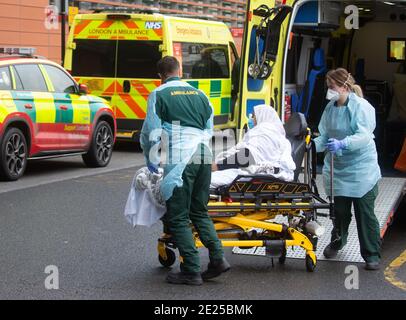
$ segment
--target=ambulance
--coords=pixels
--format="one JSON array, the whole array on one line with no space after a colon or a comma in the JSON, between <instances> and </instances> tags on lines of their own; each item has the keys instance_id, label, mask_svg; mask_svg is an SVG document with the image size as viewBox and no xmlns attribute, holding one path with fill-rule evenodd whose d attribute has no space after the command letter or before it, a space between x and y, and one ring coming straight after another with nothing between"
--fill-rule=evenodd
<instances>
[{"instance_id":1,"label":"ambulance","mask_svg":"<svg viewBox=\"0 0 406 320\"><path fill-rule=\"evenodd\" d=\"M238 103L237 127L246 129L250 114L256 104L269 104L275 108L283 121L287 120L292 112L303 113L312 132L316 135L321 116L327 103L326 96L327 91L325 78L328 70L343 67L349 70L363 90L364 96L375 109L376 119L375 141L383 177L379 182L379 195L376 202L375 212L378 218L383 237L406 193L406 180L404 174L393 170L393 164L398 156L406 135L406 1L389 1L271 0L248 0L247 5L247 16L242 46ZM348 245L356 249L354 242Z\"/></svg>"},{"instance_id":2,"label":"ambulance","mask_svg":"<svg viewBox=\"0 0 406 320\"><path fill-rule=\"evenodd\" d=\"M183 80L206 93L214 108L214 122L216 129L232 128L236 126L236 111L234 107L237 93L232 87L232 70L238 55L231 33L225 23L145 13L130 14L102 13L76 15L72 25L68 40L64 66L79 83L86 85L90 93L106 99L112 105L117 121L117 139L128 139L137 141L147 110L147 99L149 94L161 84L156 67L158 60L167 55L175 56L180 62Z\"/></svg>"}]
</instances>

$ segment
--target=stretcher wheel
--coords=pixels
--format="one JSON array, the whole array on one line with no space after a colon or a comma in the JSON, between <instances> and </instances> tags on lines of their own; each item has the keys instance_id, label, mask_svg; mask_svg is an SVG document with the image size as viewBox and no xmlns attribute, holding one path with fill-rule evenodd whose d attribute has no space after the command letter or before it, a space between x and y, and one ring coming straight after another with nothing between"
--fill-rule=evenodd
<instances>
[{"instance_id":1,"label":"stretcher wheel","mask_svg":"<svg viewBox=\"0 0 406 320\"><path fill-rule=\"evenodd\" d=\"M313 272L315 270L316 266L316 264L314 263L312 258L308 255L306 255L305 264L306 262L306 270L309 272Z\"/></svg>"},{"instance_id":2,"label":"stretcher wheel","mask_svg":"<svg viewBox=\"0 0 406 320\"><path fill-rule=\"evenodd\" d=\"M160 255L158 255L159 262L160 262L162 266L166 267L170 267L171 266L175 263L176 259L176 255L174 251L170 249L166 248L165 247L166 259Z\"/></svg>"}]
</instances>

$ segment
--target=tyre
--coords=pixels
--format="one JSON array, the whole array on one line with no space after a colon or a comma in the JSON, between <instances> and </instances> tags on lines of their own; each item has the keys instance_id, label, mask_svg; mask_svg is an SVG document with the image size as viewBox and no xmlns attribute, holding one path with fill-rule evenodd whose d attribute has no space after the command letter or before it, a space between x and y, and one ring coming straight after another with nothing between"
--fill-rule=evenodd
<instances>
[{"instance_id":1,"label":"tyre","mask_svg":"<svg viewBox=\"0 0 406 320\"><path fill-rule=\"evenodd\" d=\"M112 130L109 124L105 121L98 122L94 131L90 147L87 153L82 156L84 163L89 167L104 167L108 165L111 159L113 148L113 143L114 139Z\"/></svg>"},{"instance_id":2,"label":"tyre","mask_svg":"<svg viewBox=\"0 0 406 320\"><path fill-rule=\"evenodd\" d=\"M4 180L9 181L13 181L17 180L24 174L27 164L28 151L28 147L25 136L20 129L16 128L9 128L5 133L4 137L0 144L0 177Z\"/></svg>"},{"instance_id":3,"label":"tyre","mask_svg":"<svg viewBox=\"0 0 406 320\"><path fill-rule=\"evenodd\" d=\"M308 255L306 255L305 264L306 262L306 270L309 272L313 272L315 269L316 265L313 261L311 257Z\"/></svg>"},{"instance_id":4,"label":"tyre","mask_svg":"<svg viewBox=\"0 0 406 320\"><path fill-rule=\"evenodd\" d=\"M160 255L158 256L159 262L160 262L162 266L166 267L170 267L171 266L175 263L176 259L176 255L174 251L170 249L166 248L165 247L166 259L165 259Z\"/></svg>"}]
</instances>

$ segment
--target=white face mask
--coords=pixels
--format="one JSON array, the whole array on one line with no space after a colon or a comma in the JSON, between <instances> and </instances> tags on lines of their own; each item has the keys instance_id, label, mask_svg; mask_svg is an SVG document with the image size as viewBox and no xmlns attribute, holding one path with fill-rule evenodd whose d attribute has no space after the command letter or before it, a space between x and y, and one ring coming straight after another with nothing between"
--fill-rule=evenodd
<instances>
[{"instance_id":1,"label":"white face mask","mask_svg":"<svg viewBox=\"0 0 406 320\"><path fill-rule=\"evenodd\" d=\"M326 95L326 99L332 101L337 101L339 99L340 95L340 93L334 90L330 89L329 88Z\"/></svg>"}]
</instances>

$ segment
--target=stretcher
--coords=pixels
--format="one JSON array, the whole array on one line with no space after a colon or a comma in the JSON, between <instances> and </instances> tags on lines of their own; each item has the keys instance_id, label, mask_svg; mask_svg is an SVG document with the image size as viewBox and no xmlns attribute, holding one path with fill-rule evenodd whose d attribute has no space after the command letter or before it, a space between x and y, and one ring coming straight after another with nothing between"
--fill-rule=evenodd
<instances>
[{"instance_id":1,"label":"stretcher","mask_svg":"<svg viewBox=\"0 0 406 320\"><path fill-rule=\"evenodd\" d=\"M317 262L315 253L318 239L322 232L323 227L317 223L318 210L325 209L332 213L334 205L330 197L329 202L320 197L315 182L315 152L311 138L311 133L304 118L303 114L295 113L285 127L288 138L292 146L292 155L296 165L295 180L291 182L282 181L269 175L244 175L236 177L230 185L220 187L215 190L211 190L208 205L208 211L223 247L238 247L242 248L265 247L266 255L271 258L278 258L280 265L285 263L288 247L299 247L305 250L306 254L305 259L306 270L310 272L314 271ZM159 262L166 267L171 266L176 260L175 252L176 246L169 234L165 234L158 239ZM280 215L287 217L287 223L277 223L271 220ZM193 230L196 247L201 248L203 245L196 231ZM303 170L303 182L299 182L299 174Z\"/></svg>"}]
</instances>

